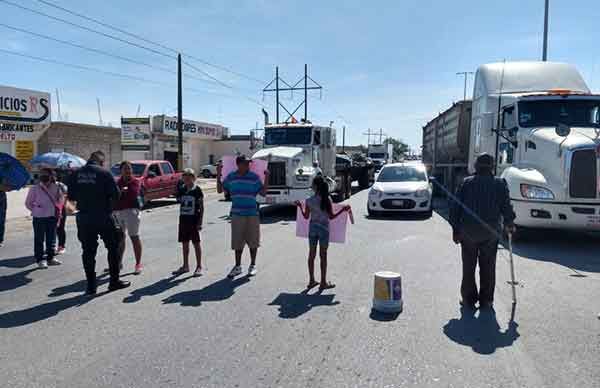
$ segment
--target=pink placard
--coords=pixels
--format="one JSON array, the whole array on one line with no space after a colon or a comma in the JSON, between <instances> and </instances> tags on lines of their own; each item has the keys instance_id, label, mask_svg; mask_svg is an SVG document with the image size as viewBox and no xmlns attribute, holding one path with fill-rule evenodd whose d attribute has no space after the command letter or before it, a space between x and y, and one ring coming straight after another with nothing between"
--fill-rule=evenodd
<instances>
[{"instance_id":1,"label":"pink placard","mask_svg":"<svg viewBox=\"0 0 600 388\"><path fill-rule=\"evenodd\" d=\"M268 163L267 161L259 159L251 160L250 166L250 170L258 175L263 185L265 181L265 170L267 169ZM236 156L227 155L222 158L223 167L222 170L222 175L223 179L233 172L237 170L236 160Z\"/></svg>"},{"instance_id":2,"label":"pink placard","mask_svg":"<svg viewBox=\"0 0 600 388\"><path fill-rule=\"evenodd\" d=\"M330 220L329 235L329 239L331 243L345 243L348 217L348 212L344 212L334 219ZM308 238L309 230L309 225L310 219L305 219L300 208L297 208L296 231L296 237ZM341 204L333 204L333 212L336 213L342 209L345 205ZM303 201L303 206L306 206L305 202Z\"/></svg>"}]
</instances>

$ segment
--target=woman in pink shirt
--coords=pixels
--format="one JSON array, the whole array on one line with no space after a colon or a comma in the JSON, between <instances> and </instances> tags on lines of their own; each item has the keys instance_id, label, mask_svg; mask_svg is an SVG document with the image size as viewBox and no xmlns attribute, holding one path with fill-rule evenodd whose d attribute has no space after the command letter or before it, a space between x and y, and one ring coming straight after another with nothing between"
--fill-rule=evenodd
<instances>
[{"instance_id":1,"label":"woman in pink shirt","mask_svg":"<svg viewBox=\"0 0 600 388\"><path fill-rule=\"evenodd\" d=\"M45 269L50 265L59 265L62 263L54 258L55 254L56 230L61 208L64 202L64 196L57 185L50 180L54 173L51 169L43 169L40 174L39 178L40 182L36 185L31 187L26 198L25 206L30 210L33 218L34 240L34 255L40 269ZM46 258L44 258L44 241L45 245Z\"/></svg>"}]
</instances>

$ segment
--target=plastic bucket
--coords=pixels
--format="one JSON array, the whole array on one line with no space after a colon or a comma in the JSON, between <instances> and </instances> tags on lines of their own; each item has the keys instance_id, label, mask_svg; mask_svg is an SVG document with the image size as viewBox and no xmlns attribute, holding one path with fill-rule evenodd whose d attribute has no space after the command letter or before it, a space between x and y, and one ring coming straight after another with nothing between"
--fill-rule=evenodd
<instances>
[{"instance_id":1,"label":"plastic bucket","mask_svg":"<svg viewBox=\"0 0 600 388\"><path fill-rule=\"evenodd\" d=\"M400 274L388 271L376 272L374 276L374 286L373 309L380 312L387 313L401 313L403 306L401 280Z\"/></svg>"}]
</instances>

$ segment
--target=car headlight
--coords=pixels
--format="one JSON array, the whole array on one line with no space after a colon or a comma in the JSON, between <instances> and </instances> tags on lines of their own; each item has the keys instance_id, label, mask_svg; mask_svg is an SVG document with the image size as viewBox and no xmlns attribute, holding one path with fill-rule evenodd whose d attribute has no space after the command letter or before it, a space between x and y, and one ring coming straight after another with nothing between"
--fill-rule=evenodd
<instances>
[{"instance_id":1,"label":"car headlight","mask_svg":"<svg viewBox=\"0 0 600 388\"><path fill-rule=\"evenodd\" d=\"M414 197L424 197L428 196L429 192L428 190L424 189L420 190L417 190L414 195L416 196Z\"/></svg>"},{"instance_id":2,"label":"car headlight","mask_svg":"<svg viewBox=\"0 0 600 388\"><path fill-rule=\"evenodd\" d=\"M538 186L526 184L521 184L520 187L521 194L524 198L531 199L553 200L555 198L553 193L548 189Z\"/></svg>"},{"instance_id":3,"label":"car headlight","mask_svg":"<svg viewBox=\"0 0 600 388\"><path fill-rule=\"evenodd\" d=\"M383 194L383 192L375 189L371 189L369 193L370 196L379 197L381 197Z\"/></svg>"}]
</instances>

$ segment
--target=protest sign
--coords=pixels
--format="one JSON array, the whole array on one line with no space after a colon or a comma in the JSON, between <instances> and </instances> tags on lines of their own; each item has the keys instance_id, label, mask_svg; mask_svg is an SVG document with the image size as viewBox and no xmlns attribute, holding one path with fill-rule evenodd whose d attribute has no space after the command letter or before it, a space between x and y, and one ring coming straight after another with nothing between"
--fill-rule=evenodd
<instances>
[{"instance_id":1,"label":"protest sign","mask_svg":"<svg viewBox=\"0 0 600 388\"><path fill-rule=\"evenodd\" d=\"M250 167L250 171L251 171L258 175L263 185L265 181L265 169L266 171L269 163L265 160L259 159L251 160ZM236 160L236 156L227 155L222 158L223 169L222 167L222 179L226 178L230 173L237 170Z\"/></svg>"},{"instance_id":2,"label":"protest sign","mask_svg":"<svg viewBox=\"0 0 600 388\"><path fill-rule=\"evenodd\" d=\"M344 211L339 216L334 219L330 220L329 233L329 239L331 243L345 243L346 239L347 222L348 218L348 212ZM297 208L296 229L296 237L308 238L310 219L305 219L300 208ZM332 204L334 214L340 211L345 205L341 204ZM301 206L306 206L304 201Z\"/></svg>"}]
</instances>

